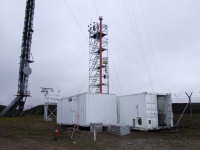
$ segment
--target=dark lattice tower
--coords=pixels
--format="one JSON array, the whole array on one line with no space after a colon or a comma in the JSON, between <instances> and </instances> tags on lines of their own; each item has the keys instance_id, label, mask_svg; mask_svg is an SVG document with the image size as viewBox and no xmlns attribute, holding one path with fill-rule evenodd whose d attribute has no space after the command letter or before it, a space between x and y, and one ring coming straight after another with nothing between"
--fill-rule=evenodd
<instances>
[{"instance_id":1,"label":"dark lattice tower","mask_svg":"<svg viewBox=\"0 0 200 150\"><path fill-rule=\"evenodd\" d=\"M35 4L35 0L27 0L26 5L25 15L24 28L23 33L21 50L20 63L19 74L18 85L18 89L16 98L1 112L1 116L11 115L14 111L15 113L17 106L20 112L22 112L24 108L24 103L25 105L26 98L30 96L30 91L28 91L28 78L32 71L30 67L29 66L30 63L33 63L33 59L31 53L31 48L33 28L33 21Z\"/></svg>"},{"instance_id":2,"label":"dark lattice tower","mask_svg":"<svg viewBox=\"0 0 200 150\"><path fill-rule=\"evenodd\" d=\"M102 23L103 18L101 17L99 17L100 23L96 22L91 23L88 27L89 27L89 92L92 93L109 93L109 78L108 59L108 26Z\"/></svg>"}]
</instances>

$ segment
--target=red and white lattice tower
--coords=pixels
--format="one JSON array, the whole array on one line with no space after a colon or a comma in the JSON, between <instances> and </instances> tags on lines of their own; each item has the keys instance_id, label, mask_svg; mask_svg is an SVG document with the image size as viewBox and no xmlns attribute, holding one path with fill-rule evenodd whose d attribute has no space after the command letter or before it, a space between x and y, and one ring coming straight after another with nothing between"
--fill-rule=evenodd
<instances>
[{"instance_id":1,"label":"red and white lattice tower","mask_svg":"<svg viewBox=\"0 0 200 150\"><path fill-rule=\"evenodd\" d=\"M109 93L109 77L108 58L108 27L106 24L102 24L103 17L100 16L99 19L100 22L94 22L89 25L89 50L89 92L92 93Z\"/></svg>"}]
</instances>

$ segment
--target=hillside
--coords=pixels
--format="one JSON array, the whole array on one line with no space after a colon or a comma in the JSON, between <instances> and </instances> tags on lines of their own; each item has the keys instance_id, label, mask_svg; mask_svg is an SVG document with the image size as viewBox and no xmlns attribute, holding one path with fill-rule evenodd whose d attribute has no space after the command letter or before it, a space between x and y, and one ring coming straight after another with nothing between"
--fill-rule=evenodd
<instances>
[{"instance_id":1,"label":"hillside","mask_svg":"<svg viewBox=\"0 0 200 150\"><path fill-rule=\"evenodd\" d=\"M181 114L182 113L184 109L187 104L188 103L173 103L172 105L173 113L176 114ZM195 114L200 114L200 103L192 103L192 113ZM190 112L190 105L188 105L187 110L186 108L185 114L189 114Z\"/></svg>"},{"instance_id":2,"label":"hillside","mask_svg":"<svg viewBox=\"0 0 200 150\"><path fill-rule=\"evenodd\" d=\"M0 106L0 112L7 106L1 105Z\"/></svg>"}]
</instances>

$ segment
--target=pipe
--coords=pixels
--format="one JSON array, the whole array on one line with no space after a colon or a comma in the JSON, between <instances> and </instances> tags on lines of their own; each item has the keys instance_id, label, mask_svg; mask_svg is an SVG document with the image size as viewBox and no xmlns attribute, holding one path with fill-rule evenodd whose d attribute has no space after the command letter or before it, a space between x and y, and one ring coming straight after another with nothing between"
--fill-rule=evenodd
<instances>
[{"instance_id":1,"label":"pipe","mask_svg":"<svg viewBox=\"0 0 200 150\"><path fill-rule=\"evenodd\" d=\"M101 16L99 17L100 23L100 93L102 93L102 23L103 17Z\"/></svg>"}]
</instances>

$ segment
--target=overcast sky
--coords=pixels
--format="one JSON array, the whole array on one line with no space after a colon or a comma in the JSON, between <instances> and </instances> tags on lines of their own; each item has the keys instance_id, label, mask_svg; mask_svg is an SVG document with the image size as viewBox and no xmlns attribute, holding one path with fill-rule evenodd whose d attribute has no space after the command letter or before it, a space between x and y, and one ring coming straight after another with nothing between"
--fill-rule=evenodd
<instances>
[{"instance_id":1,"label":"overcast sky","mask_svg":"<svg viewBox=\"0 0 200 150\"><path fill-rule=\"evenodd\" d=\"M29 78L29 88L32 97L28 99L26 105L35 105L44 103L44 97L40 87L49 87L61 90L61 96L65 97L79 93L88 92L88 64L89 49L88 34L88 25L91 21L98 22L98 16L103 16L103 23L108 25L109 51L110 85L110 93L121 95L145 92L155 92L170 93L184 96L184 92L194 92L195 96L199 96L200 86L200 20L200 0L99 0L35 0L35 12L33 24L34 34L33 32L31 52L35 62L29 66L32 68L32 73ZM17 93L17 88L19 65L19 57L21 53L22 33L24 26L24 18L25 14L26 0L0 0L0 49L1 53L0 58L0 104L7 105L12 101Z\"/></svg>"}]
</instances>

